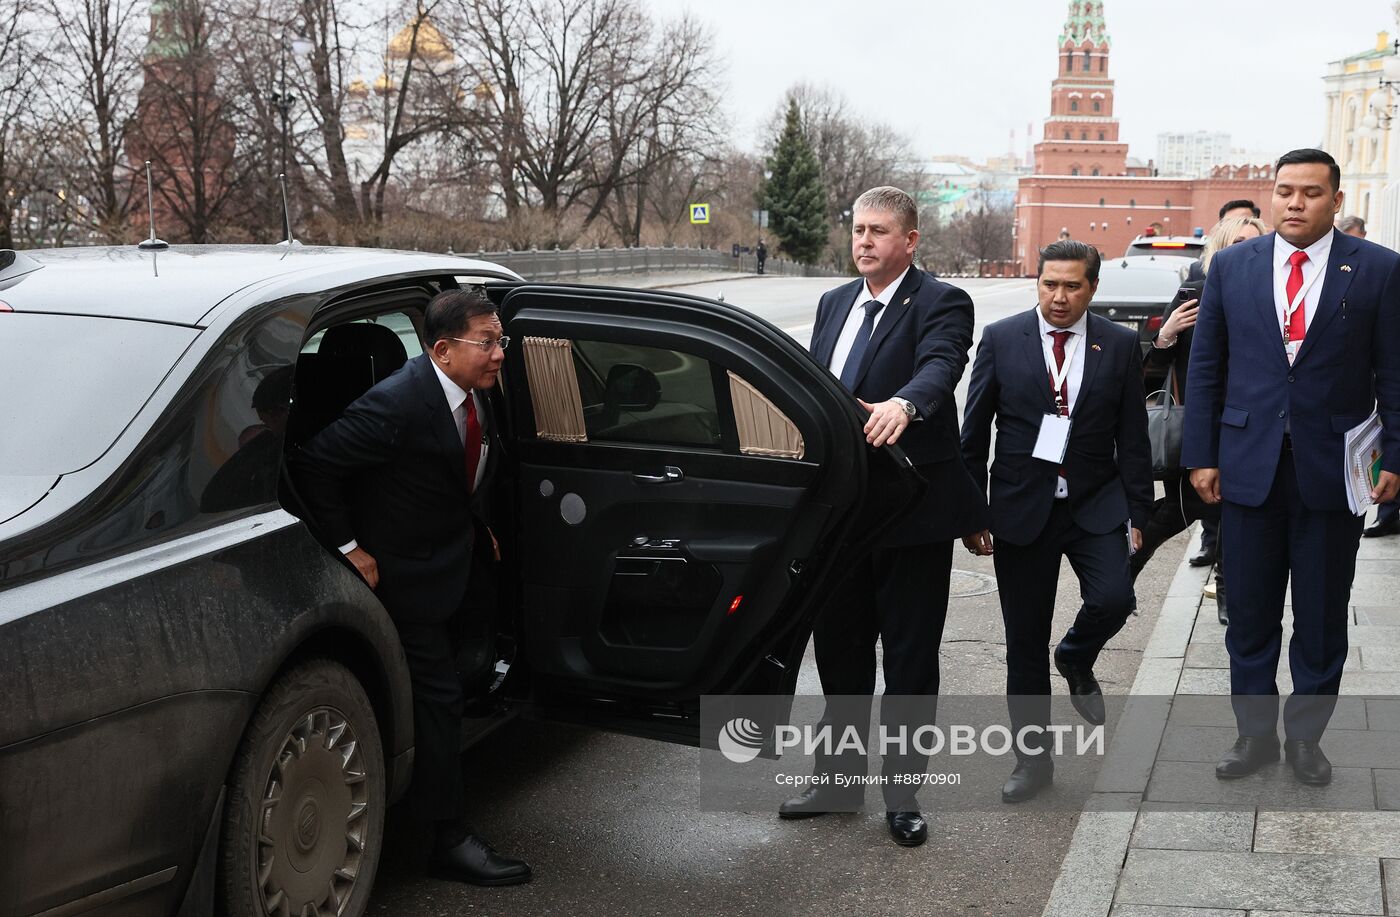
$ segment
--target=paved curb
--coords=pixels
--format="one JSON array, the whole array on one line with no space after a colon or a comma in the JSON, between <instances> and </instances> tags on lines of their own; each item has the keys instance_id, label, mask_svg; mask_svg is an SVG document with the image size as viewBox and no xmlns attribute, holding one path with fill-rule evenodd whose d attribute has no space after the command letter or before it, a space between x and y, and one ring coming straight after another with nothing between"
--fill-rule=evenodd
<instances>
[{"instance_id":1,"label":"paved curb","mask_svg":"<svg viewBox=\"0 0 1400 917\"><path fill-rule=\"evenodd\" d=\"M1117 731L1107 753L1105 768L1093 794L1084 806L1042 917L1109 917L1120 874L1125 863L1141 797L1146 789L1184 665L1185 654L1202 601L1201 593L1212 568L1191 568L1188 560L1199 550L1199 530L1191 541L1173 579L1144 653Z\"/></svg>"}]
</instances>

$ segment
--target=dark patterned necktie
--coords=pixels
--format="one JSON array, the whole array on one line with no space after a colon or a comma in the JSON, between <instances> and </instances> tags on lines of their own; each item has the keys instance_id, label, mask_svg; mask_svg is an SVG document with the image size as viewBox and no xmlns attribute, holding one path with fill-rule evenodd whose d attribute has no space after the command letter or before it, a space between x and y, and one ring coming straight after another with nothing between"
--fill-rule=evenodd
<instances>
[{"instance_id":1,"label":"dark patterned necktie","mask_svg":"<svg viewBox=\"0 0 1400 917\"><path fill-rule=\"evenodd\" d=\"M876 315L882 307L882 303L877 300L871 300L864 304L865 315L841 372L840 380L848 390L854 392L855 385L859 370L873 333Z\"/></svg>"}]
</instances>

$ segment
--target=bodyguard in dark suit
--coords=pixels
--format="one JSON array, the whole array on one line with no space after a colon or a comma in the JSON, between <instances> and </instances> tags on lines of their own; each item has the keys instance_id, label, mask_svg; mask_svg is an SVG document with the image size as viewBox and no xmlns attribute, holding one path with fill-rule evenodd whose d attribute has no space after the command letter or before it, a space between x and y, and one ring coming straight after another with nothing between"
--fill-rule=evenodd
<instances>
[{"instance_id":1,"label":"bodyguard in dark suit","mask_svg":"<svg viewBox=\"0 0 1400 917\"><path fill-rule=\"evenodd\" d=\"M1400 330L1400 255L1333 230L1333 218L1343 205L1339 168L1328 153L1304 148L1284 155L1277 164L1273 204L1274 234L1224 250L1214 259L1202 298L1192 348L1183 457L1196 490L1207 503L1223 503L1221 527L1226 575L1232 590L1226 642L1239 739L1216 767L1219 778L1242 777L1279 758L1277 665L1281 649L1283 603L1291 574L1294 634L1288 651L1294 686L1284 716L1287 758L1298 780L1312 785L1330 782L1331 766L1319 745L1339 688L1346 654L1349 599L1362 520L1349 511L1344 482L1344 433L1367 419L1377 403L1384 428L1382 471L1372 499L1382 503L1400 492Z\"/></svg>"},{"instance_id":2,"label":"bodyguard in dark suit","mask_svg":"<svg viewBox=\"0 0 1400 917\"><path fill-rule=\"evenodd\" d=\"M430 868L435 875L483 885L504 885L527 881L532 873L525 863L501 856L469 831L464 822L465 804L459 757L464 698L456 651L465 626L489 634L491 622L464 621L464 610L491 588L493 537L482 521L482 509L497 455L486 392L495 384L508 342L492 303L481 293L451 290L437 295L427 306L423 331L431 349L368 391L290 460L294 479L325 542L339 548L379 597L397 624L412 680L415 729L415 762L410 804L417 815L436 824Z\"/></svg>"},{"instance_id":3,"label":"bodyguard in dark suit","mask_svg":"<svg viewBox=\"0 0 1400 917\"><path fill-rule=\"evenodd\" d=\"M882 721L892 726L919 703L911 698L932 698L939 690L939 648L946 615L953 539L982 527L985 508L960 457L954 390L966 366L973 330L973 305L966 293L912 266L918 239L917 208L908 193L882 186L863 193L853 205L853 258L862 277L827 293L820 299L811 342L811 354L836 374L870 415L864 431L872 447L898 443L930 485L924 503L881 542L872 556L858 563L818 620L814 633L815 654L824 694L868 697L874 692L876 639L882 646L886 692ZM885 785L885 800L891 834L897 843L908 847L923 843L928 833L910 785ZM801 818L860 806L860 795L818 786L783 804L779 814L785 818ZM829 699L826 723L854 724L864 736L869 719L869 702L860 710L836 710ZM925 770L926 757L886 757L885 776ZM823 760L817 764L823 772L864 770L864 758L856 762Z\"/></svg>"},{"instance_id":4,"label":"bodyguard in dark suit","mask_svg":"<svg viewBox=\"0 0 1400 917\"><path fill-rule=\"evenodd\" d=\"M1017 749L1017 765L1002 791L1006 803L1027 800L1053 781L1053 762L1036 729L1048 723L1050 680L1048 652L1061 557L1068 558L1079 580L1083 605L1053 654L1057 668L1067 681L1075 708L1093 724L1105 721L1102 693L1092 669L1105 644L1121 629L1133 606L1129 537L1137 548L1154 496L1139 343L1131 330L1086 312L1097 286L1101 256L1091 245L1067 239L1048 246L1040 255L1037 308L994 323L984 330L973 368L962 435L962 453L981 486L987 486L992 424L996 420L996 453L990 469L990 530L963 539L969 551L994 557L1007 643L1007 690L1014 734L1026 736Z\"/></svg>"}]
</instances>

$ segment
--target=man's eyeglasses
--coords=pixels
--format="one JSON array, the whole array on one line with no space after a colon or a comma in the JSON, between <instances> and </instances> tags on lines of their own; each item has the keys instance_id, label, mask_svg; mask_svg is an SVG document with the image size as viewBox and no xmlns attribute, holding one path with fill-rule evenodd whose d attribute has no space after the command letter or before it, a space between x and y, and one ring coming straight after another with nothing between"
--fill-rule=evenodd
<instances>
[{"instance_id":1,"label":"man's eyeglasses","mask_svg":"<svg viewBox=\"0 0 1400 917\"><path fill-rule=\"evenodd\" d=\"M510 336L503 336L499 338L483 341L476 341L454 337L448 337L449 340L470 344L479 348L484 352L491 353L498 345L503 352L508 348L511 340Z\"/></svg>"}]
</instances>

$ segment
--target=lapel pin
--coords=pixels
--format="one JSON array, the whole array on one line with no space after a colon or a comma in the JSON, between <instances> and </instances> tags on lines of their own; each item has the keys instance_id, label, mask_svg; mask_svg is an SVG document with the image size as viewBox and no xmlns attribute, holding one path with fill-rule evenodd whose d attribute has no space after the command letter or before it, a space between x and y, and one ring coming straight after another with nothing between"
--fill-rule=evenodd
<instances>
[{"instance_id":1,"label":"lapel pin","mask_svg":"<svg viewBox=\"0 0 1400 917\"><path fill-rule=\"evenodd\" d=\"M908 305L910 302L912 297L906 297L902 304L903 305Z\"/></svg>"},{"instance_id":2,"label":"lapel pin","mask_svg":"<svg viewBox=\"0 0 1400 917\"><path fill-rule=\"evenodd\" d=\"M1346 264L1342 264L1339 269L1344 272L1351 272L1352 270L1351 266Z\"/></svg>"},{"instance_id":3,"label":"lapel pin","mask_svg":"<svg viewBox=\"0 0 1400 917\"><path fill-rule=\"evenodd\" d=\"M1091 345L1091 349L1094 351L1101 351L1102 349L1099 344L1096 343Z\"/></svg>"}]
</instances>

